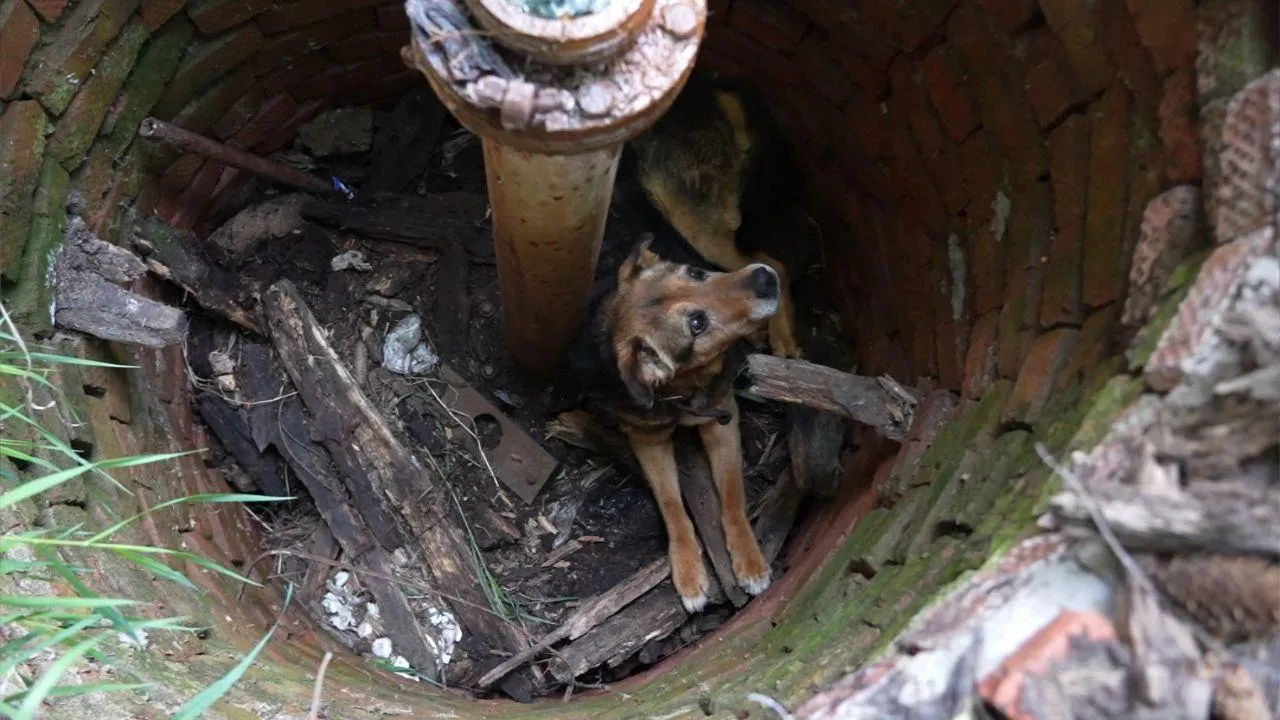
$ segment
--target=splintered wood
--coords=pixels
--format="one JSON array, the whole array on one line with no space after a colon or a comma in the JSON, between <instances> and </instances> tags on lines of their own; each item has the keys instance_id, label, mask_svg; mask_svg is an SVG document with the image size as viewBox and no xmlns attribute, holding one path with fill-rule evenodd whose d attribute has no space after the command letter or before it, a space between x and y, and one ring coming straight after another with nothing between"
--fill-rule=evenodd
<instances>
[{"instance_id":1,"label":"splintered wood","mask_svg":"<svg viewBox=\"0 0 1280 720\"><path fill-rule=\"evenodd\" d=\"M801 405L835 414L877 428L886 438L900 441L909 429L917 401L914 396L892 380L853 375L802 360L782 358L763 354L751 354L748 359L748 372L752 381L749 391L763 398Z\"/></svg>"}]
</instances>

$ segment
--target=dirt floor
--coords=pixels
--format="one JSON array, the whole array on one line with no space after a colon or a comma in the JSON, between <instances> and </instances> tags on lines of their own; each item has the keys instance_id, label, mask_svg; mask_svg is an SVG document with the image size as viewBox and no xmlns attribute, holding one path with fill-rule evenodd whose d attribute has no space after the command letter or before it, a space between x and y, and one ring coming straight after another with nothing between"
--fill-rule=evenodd
<instances>
[{"instance_id":1,"label":"dirt floor","mask_svg":"<svg viewBox=\"0 0 1280 720\"><path fill-rule=\"evenodd\" d=\"M457 257L305 222L286 236L263 243L228 271L235 271L257 294L286 277L296 285L336 350L394 430L416 455L438 470L459 505L500 596L535 637L554 627L584 598L601 593L666 552L665 533L655 501L632 463L547 438L547 424L561 411L572 409L576 394L571 382L539 383L525 378L503 353L497 269L482 251L459 263ZM383 367L383 343L388 332L406 315L417 314L433 351L560 462L555 474L530 505L496 482L485 461L449 440L466 431L438 414L441 384L393 374ZM269 529L271 548L286 551L274 558L275 571L298 582L319 623L355 650L385 657L387 648L376 648L377 628L361 627L359 579L341 572L337 552L316 528L323 524L305 499L260 516ZM752 511L787 463L783 407L745 397L741 402L747 493ZM483 195L486 183L479 142L446 119L424 174L412 189L419 195L442 193ZM194 375L212 392L221 351L241 370L269 344L193 307L188 354ZM794 282L799 337L808 359L851 370L836 314L823 310L815 272ZM613 273L642 231L655 229L651 210L631 178L620 172L598 272ZM580 678L584 682L609 682L651 664L720 625L734 610L728 603L691 619L671 637L654 641L614 668ZM214 461L240 484L265 491L261 477L279 472L289 493L306 495L280 461L263 468L239 468L215 434ZM493 662L483 644L464 632L449 666L448 677L462 677ZM358 188L369 154L313 161L317 175L336 175ZM330 260L347 251L360 250L368 268L333 271ZM483 447L494 447L496 422L477 424ZM424 582L411 559L399 558L407 576ZM488 241L487 218L477 217L476 236ZM454 315L463 310L470 323L459 331ZM579 548L559 558L566 546Z\"/></svg>"}]
</instances>

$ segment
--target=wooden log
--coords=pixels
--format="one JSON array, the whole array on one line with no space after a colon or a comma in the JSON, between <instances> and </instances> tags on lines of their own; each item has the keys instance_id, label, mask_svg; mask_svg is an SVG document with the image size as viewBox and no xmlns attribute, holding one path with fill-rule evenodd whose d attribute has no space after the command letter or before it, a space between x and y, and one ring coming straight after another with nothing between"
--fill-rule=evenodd
<instances>
[{"instance_id":1,"label":"wooden log","mask_svg":"<svg viewBox=\"0 0 1280 720\"><path fill-rule=\"evenodd\" d=\"M447 489L433 486L424 467L398 440L343 365L293 283L282 279L269 288L263 299L273 340L301 399L315 419L315 435L328 450L352 496L365 494L381 505L381 515L399 518L413 539L411 550L428 566L437 592L450 598L455 615L472 634L496 650L514 653L528 647L528 641L513 623L490 611L476 572L470 546L452 510Z\"/></svg>"},{"instance_id":2,"label":"wooden log","mask_svg":"<svg viewBox=\"0 0 1280 720\"><path fill-rule=\"evenodd\" d=\"M825 498L834 497L838 491L842 475L841 450L844 444L845 422L839 415L799 405L789 405L787 409L787 439L794 487L802 493Z\"/></svg>"},{"instance_id":3,"label":"wooden log","mask_svg":"<svg viewBox=\"0 0 1280 720\"><path fill-rule=\"evenodd\" d=\"M901 440L909 430L916 402L908 393L901 392L900 386L885 379L854 375L798 359L790 359L761 354L753 354L748 357L748 372L752 380L750 391L760 397L804 406L825 411L875 427L886 437L893 440Z\"/></svg>"},{"instance_id":4,"label":"wooden log","mask_svg":"<svg viewBox=\"0 0 1280 720\"><path fill-rule=\"evenodd\" d=\"M760 544L762 554L767 558L776 558L780 553L782 547L794 524L803 496L795 486L792 471L788 469L782 472L776 484L771 488L762 501L753 529Z\"/></svg>"},{"instance_id":5,"label":"wooden log","mask_svg":"<svg viewBox=\"0 0 1280 720\"><path fill-rule=\"evenodd\" d=\"M371 170L369 178L361 185L360 194L365 195L386 191L401 192L409 190L412 183L426 170L447 113L443 105L429 86L422 85L402 97L393 110L382 118L375 118L376 128L370 162Z\"/></svg>"},{"instance_id":6,"label":"wooden log","mask_svg":"<svg viewBox=\"0 0 1280 720\"><path fill-rule=\"evenodd\" d=\"M274 453L263 453L254 445L249 426L232 405L213 393L203 392L196 397L196 407L202 419L227 452L247 475L253 479L259 492L280 497L288 496L281 459Z\"/></svg>"},{"instance_id":7,"label":"wooden log","mask_svg":"<svg viewBox=\"0 0 1280 720\"><path fill-rule=\"evenodd\" d=\"M1280 518L1274 511L1275 499L1236 487L1230 481L1220 481L1211 489L1203 489L1149 492L1136 486L1113 483L1099 483L1089 486L1088 491L1105 521L1125 548L1134 552L1206 552L1230 555L1254 555L1280 559ZM1087 501L1074 493L1064 491L1050 499L1050 511L1054 519L1072 525L1092 526Z\"/></svg>"},{"instance_id":8,"label":"wooden log","mask_svg":"<svg viewBox=\"0 0 1280 720\"><path fill-rule=\"evenodd\" d=\"M695 526L705 554L725 596L736 607L742 607L750 598L737 584L724 535L719 496L705 452L700 442L676 444L676 455L680 478L679 483L684 503Z\"/></svg>"},{"instance_id":9,"label":"wooden log","mask_svg":"<svg viewBox=\"0 0 1280 720\"><path fill-rule=\"evenodd\" d=\"M442 252L451 244L462 244L473 261L493 263L495 259L488 220L489 204L486 194L462 191L431 194L423 197L391 193L380 193L353 203L342 201L313 201L302 208L303 219L373 238L405 244Z\"/></svg>"}]
</instances>

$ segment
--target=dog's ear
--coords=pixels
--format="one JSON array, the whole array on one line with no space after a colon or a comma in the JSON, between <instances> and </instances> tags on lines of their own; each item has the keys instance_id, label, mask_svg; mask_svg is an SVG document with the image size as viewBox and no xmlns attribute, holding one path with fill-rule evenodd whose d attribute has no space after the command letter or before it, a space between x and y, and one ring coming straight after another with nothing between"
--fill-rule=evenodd
<instances>
[{"instance_id":1,"label":"dog's ear","mask_svg":"<svg viewBox=\"0 0 1280 720\"><path fill-rule=\"evenodd\" d=\"M654 238L652 233L645 232L641 235L638 242L620 268L619 273L619 280L625 280L630 279L643 270L660 262L660 257L650 248Z\"/></svg>"},{"instance_id":2,"label":"dog's ear","mask_svg":"<svg viewBox=\"0 0 1280 720\"><path fill-rule=\"evenodd\" d=\"M654 392L649 383L645 366L643 354L643 344L641 340L635 339L618 352L618 367L621 378L632 400L641 408L648 409L652 407L654 402Z\"/></svg>"}]
</instances>

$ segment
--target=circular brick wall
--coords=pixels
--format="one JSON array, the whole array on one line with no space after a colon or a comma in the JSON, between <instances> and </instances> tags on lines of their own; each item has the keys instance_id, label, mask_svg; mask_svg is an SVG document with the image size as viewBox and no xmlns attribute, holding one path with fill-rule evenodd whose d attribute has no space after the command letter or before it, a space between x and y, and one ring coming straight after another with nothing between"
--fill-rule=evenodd
<instances>
[{"instance_id":1,"label":"circular brick wall","mask_svg":"<svg viewBox=\"0 0 1280 720\"><path fill-rule=\"evenodd\" d=\"M1219 137L1226 98L1275 61L1273 0L919 0L710 0L710 20L700 63L748 80L764 92L798 156L824 237L824 269L861 371L938 387L920 413L929 420L902 448L869 441L849 463L852 490L813 517L797 542L788 576L702 646L627 684L628 694L532 708L464 700L378 675L356 660L339 658L327 685L352 718L400 707L490 717L510 713L559 717L660 715L684 707L751 713L742 696L755 689L794 703L854 668L895 633L933 590L981 561L1029 521L1047 478L1027 460L1033 437L1060 449L1089 439L1090 425L1134 395L1114 338L1127 290L1130 260L1148 201L1176 184L1213 185L1216 168L1201 139ZM149 114L264 155L289 145L298 127L329 106L388 103L423 80L398 59L408 28L400 3L383 0L0 0L0 286L17 316L39 330L42 251L55 241L67 192L82 192L94 230L114 240L128 211L157 212L174 224L200 229L228 216L245 199L246 174L194 156L179 156L136 139L137 123ZM182 355L79 342L72 351L142 365L140 374L63 379L68 388L107 388L82 400L101 453L186 448L205 442L190 415ZM248 647L280 606L278 591L248 592L243 600L217 578L203 577L205 596L166 599L167 605L210 617L218 629L197 661L139 661L135 672L179 686L226 669L231 656L211 650ZM234 699L256 717L305 710L320 641L300 619ZM256 526L242 513L226 507L143 526L150 542L187 545L241 565L255 555ZM937 521L944 474L966 470L995 482L968 510L974 533L964 542L923 532L926 517ZM198 459L186 458L178 468L119 505L149 503L224 486ZM849 580L854 556L894 559L868 583ZM881 508L863 489L874 475L881 481Z\"/></svg>"}]
</instances>

